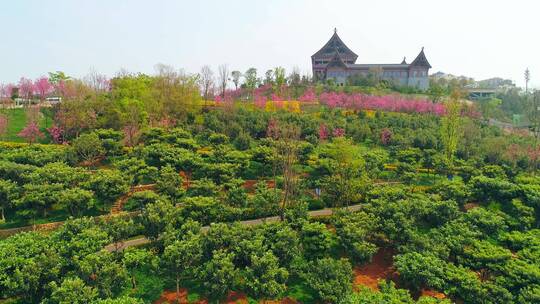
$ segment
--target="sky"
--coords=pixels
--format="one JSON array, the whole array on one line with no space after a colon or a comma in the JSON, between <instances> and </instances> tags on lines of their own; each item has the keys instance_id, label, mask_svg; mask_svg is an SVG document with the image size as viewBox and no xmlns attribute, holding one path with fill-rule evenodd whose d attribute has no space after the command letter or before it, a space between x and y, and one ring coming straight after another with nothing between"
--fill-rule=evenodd
<instances>
[{"instance_id":1,"label":"sky","mask_svg":"<svg viewBox=\"0 0 540 304\"><path fill-rule=\"evenodd\" d=\"M209 65L216 71L219 64L227 64L231 70L245 71L250 67L257 68L260 76L269 68L280 66L290 70L296 66L304 73L310 73L311 65L310 56L324 46L336 27L343 41L359 55L357 63L399 63L405 55L410 63L423 47L432 67L431 73L439 71L472 77L478 80L494 77L513 79L518 86L524 86L524 70L528 67L531 72L531 85L540 88L540 1L532 0L375 0L191 0L91 0L0 0L0 82L16 82L21 77L36 78L50 71L63 71L71 76L82 77L92 70L111 76L122 69L132 72L154 73L156 64L161 63L181 68L190 73L197 73L203 65Z\"/></svg>"}]
</instances>

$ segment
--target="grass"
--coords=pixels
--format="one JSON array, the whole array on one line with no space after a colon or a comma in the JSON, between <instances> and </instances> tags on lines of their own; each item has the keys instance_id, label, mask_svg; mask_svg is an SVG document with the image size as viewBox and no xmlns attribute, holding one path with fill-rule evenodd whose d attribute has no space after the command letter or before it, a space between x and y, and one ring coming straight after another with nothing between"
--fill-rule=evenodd
<instances>
[{"instance_id":1,"label":"grass","mask_svg":"<svg viewBox=\"0 0 540 304\"><path fill-rule=\"evenodd\" d=\"M142 268L142 269L135 271L135 278L137 283L137 287L135 290L131 289L131 285L128 286L130 287L126 290L129 295L137 297L143 299L147 303L151 303L157 300L160 296L162 292L165 288L165 283L163 278L157 273L147 268Z\"/></svg>"},{"instance_id":2,"label":"grass","mask_svg":"<svg viewBox=\"0 0 540 304\"><path fill-rule=\"evenodd\" d=\"M316 301L315 291L304 282L299 279L295 278L289 282L287 292L285 296L296 300L301 303L315 303Z\"/></svg>"},{"instance_id":3,"label":"grass","mask_svg":"<svg viewBox=\"0 0 540 304\"><path fill-rule=\"evenodd\" d=\"M7 141L16 142L25 142L25 140L17 135L21 131L23 130L27 122L26 111L24 108L15 108L13 109L5 109L1 111L7 115L9 121L6 133L3 140ZM49 108L45 108L40 111L39 126L42 133L47 134L46 129L51 127L53 121L51 112ZM42 139L39 142L46 143L50 141L48 137L46 137Z\"/></svg>"}]
</instances>

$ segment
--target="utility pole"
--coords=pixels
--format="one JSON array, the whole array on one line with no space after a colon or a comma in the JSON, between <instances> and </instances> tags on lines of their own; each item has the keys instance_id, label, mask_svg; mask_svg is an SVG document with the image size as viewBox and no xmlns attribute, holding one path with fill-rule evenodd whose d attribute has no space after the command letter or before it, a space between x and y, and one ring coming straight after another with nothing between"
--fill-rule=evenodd
<instances>
[{"instance_id":1,"label":"utility pole","mask_svg":"<svg viewBox=\"0 0 540 304\"><path fill-rule=\"evenodd\" d=\"M527 68L525 71L524 77L525 76L526 93L528 93L528 86L530 79L530 70Z\"/></svg>"}]
</instances>

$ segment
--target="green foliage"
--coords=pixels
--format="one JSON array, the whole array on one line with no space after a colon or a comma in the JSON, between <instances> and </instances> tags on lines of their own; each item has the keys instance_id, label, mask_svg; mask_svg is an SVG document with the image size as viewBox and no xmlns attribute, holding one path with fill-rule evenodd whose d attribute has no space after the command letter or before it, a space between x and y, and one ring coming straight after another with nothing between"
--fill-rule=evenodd
<instances>
[{"instance_id":1,"label":"green foliage","mask_svg":"<svg viewBox=\"0 0 540 304\"><path fill-rule=\"evenodd\" d=\"M381 281L379 284L380 291L374 291L366 287L361 287L359 292L352 295L348 301L355 304L365 303L366 304L412 304L416 303L421 304L433 304L440 303L451 304L450 300L441 300L430 297L420 297L416 302L411 296L408 290L395 288L395 283L391 281L389 282Z\"/></svg>"},{"instance_id":2,"label":"green foliage","mask_svg":"<svg viewBox=\"0 0 540 304\"><path fill-rule=\"evenodd\" d=\"M313 259L327 255L334 242L334 237L324 224L313 222L307 222L301 227L300 234L300 238L303 249L305 253L306 257Z\"/></svg>"},{"instance_id":3,"label":"green foliage","mask_svg":"<svg viewBox=\"0 0 540 304\"><path fill-rule=\"evenodd\" d=\"M106 151L104 147L101 140L97 134L93 133L87 133L81 135L72 142L71 147L72 151L74 155L74 161L78 163L80 162L84 162L88 164L92 164L103 156L105 155Z\"/></svg>"},{"instance_id":4,"label":"green foliage","mask_svg":"<svg viewBox=\"0 0 540 304\"><path fill-rule=\"evenodd\" d=\"M278 258L273 253L269 251L260 256L252 255L251 258L251 263L250 267L246 268L246 287L252 295L258 298L278 298L283 295L287 287L285 284L289 274L286 268L280 267Z\"/></svg>"},{"instance_id":5,"label":"green foliage","mask_svg":"<svg viewBox=\"0 0 540 304\"><path fill-rule=\"evenodd\" d=\"M100 297L107 298L111 298L116 296L120 293L127 283L128 276L124 267L114 259L113 254L104 250L102 250L95 253L88 254L83 258L76 262L78 273L81 277L85 278L86 283L90 286L95 287L99 292Z\"/></svg>"},{"instance_id":6,"label":"green foliage","mask_svg":"<svg viewBox=\"0 0 540 304\"><path fill-rule=\"evenodd\" d=\"M349 262L345 259L338 260L330 258L322 258L309 263L307 272L302 275L308 283L316 292L319 299L324 302L339 303L344 303L352 292L352 268Z\"/></svg>"},{"instance_id":7,"label":"green foliage","mask_svg":"<svg viewBox=\"0 0 540 304\"><path fill-rule=\"evenodd\" d=\"M48 283L56 279L60 273L60 257L50 245L48 241L47 237L35 232L18 234L0 242L0 293L3 297L18 296L23 296L29 303L33 300L38 300L44 293Z\"/></svg>"},{"instance_id":8,"label":"green foliage","mask_svg":"<svg viewBox=\"0 0 540 304\"><path fill-rule=\"evenodd\" d=\"M176 172L174 168L170 166L165 166L160 169L159 176L156 182L156 189L160 192L164 194L169 196L174 202L181 197L186 191L182 188L183 181L180 175Z\"/></svg>"},{"instance_id":9,"label":"green foliage","mask_svg":"<svg viewBox=\"0 0 540 304\"><path fill-rule=\"evenodd\" d=\"M174 223L174 219L176 218L176 210L174 206L170 201L162 199L150 204L146 205L142 212L140 221L143 227L144 235L151 240L157 240L161 234L165 231L167 225Z\"/></svg>"},{"instance_id":10,"label":"green foliage","mask_svg":"<svg viewBox=\"0 0 540 304\"><path fill-rule=\"evenodd\" d=\"M58 203L69 211L70 215L79 217L86 211L91 208L92 208L94 204L93 199L93 193L89 191L78 188L72 188L63 190L58 199Z\"/></svg>"},{"instance_id":11,"label":"green foliage","mask_svg":"<svg viewBox=\"0 0 540 304\"><path fill-rule=\"evenodd\" d=\"M206 292L213 298L219 299L225 296L234 286L238 272L238 270L233 263L234 255L223 250L217 250L212 252L212 258L201 267L200 277Z\"/></svg>"},{"instance_id":12,"label":"green foliage","mask_svg":"<svg viewBox=\"0 0 540 304\"><path fill-rule=\"evenodd\" d=\"M341 214L335 217L334 224L340 245L359 263L363 263L371 260L372 255L377 251L377 246L370 241L374 238L372 234L377 228L375 219L370 215L363 212L356 212L358 213L345 214Z\"/></svg>"},{"instance_id":13,"label":"green foliage","mask_svg":"<svg viewBox=\"0 0 540 304\"><path fill-rule=\"evenodd\" d=\"M108 205L112 205L118 197L128 192L129 188L129 182L121 171L115 170L100 170L98 174L92 174L87 182L85 183L84 187L94 192L96 196L103 204Z\"/></svg>"},{"instance_id":14,"label":"green foliage","mask_svg":"<svg viewBox=\"0 0 540 304\"><path fill-rule=\"evenodd\" d=\"M97 298L97 291L93 288L86 285L84 281L79 278L65 278L59 287L56 282L52 282L51 285L52 293L50 298L46 303L57 304L71 304L69 303L80 304L93 303L93 300Z\"/></svg>"},{"instance_id":15,"label":"green foliage","mask_svg":"<svg viewBox=\"0 0 540 304\"><path fill-rule=\"evenodd\" d=\"M166 272L172 273L176 280L177 293L180 287L180 280L188 275L192 275L195 269L194 268L199 262L202 257L202 244L200 235L188 234L183 237L183 240L177 240L167 245L164 250L163 257L164 268Z\"/></svg>"}]
</instances>

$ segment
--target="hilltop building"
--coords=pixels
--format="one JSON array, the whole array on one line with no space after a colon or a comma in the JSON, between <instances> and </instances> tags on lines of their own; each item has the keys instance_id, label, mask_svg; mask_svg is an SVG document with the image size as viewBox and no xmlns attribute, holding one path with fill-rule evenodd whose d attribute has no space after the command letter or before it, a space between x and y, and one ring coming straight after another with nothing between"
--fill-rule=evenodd
<instances>
[{"instance_id":1,"label":"hilltop building","mask_svg":"<svg viewBox=\"0 0 540 304\"><path fill-rule=\"evenodd\" d=\"M359 75L367 76L371 73L382 79L389 81L401 86L412 86L426 91L429 87L429 70L431 66L426 57L423 48L415 59L409 65L405 59L399 64L357 64L356 62L358 55L348 48L338 35L335 29L334 33L328 42L317 52L311 57L312 63L313 74L315 78L320 80L333 79L338 85L343 85L350 76Z\"/></svg>"}]
</instances>

